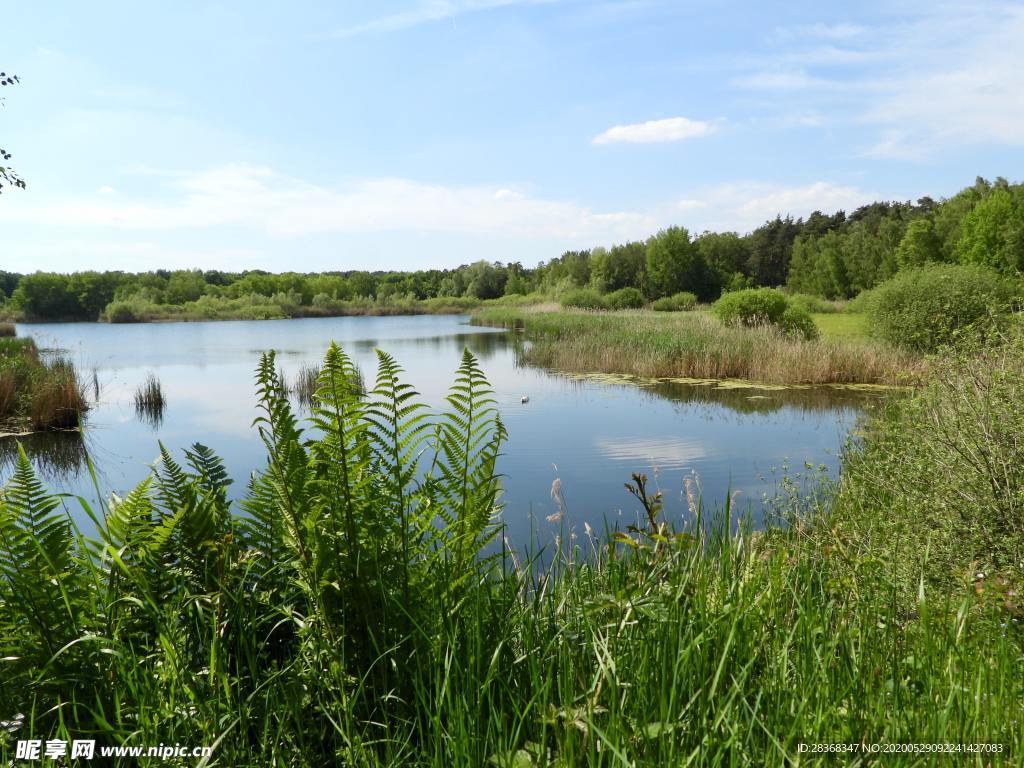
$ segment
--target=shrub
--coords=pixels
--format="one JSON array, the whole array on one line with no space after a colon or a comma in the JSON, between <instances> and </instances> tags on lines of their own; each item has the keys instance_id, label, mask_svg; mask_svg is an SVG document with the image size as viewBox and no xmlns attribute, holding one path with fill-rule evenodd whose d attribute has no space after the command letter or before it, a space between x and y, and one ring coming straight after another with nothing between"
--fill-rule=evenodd
<instances>
[{"instance_id":1,"label":"shrub","mask_svg":"<svg viewBox=\"0 0 1024 768\"><path fill-rule=\"evenodd\" d=\"M128 323L139 322L140 318L136 315L134 302L127 300L120 300L109 303L103 314L110 323Z\"/></svg>"},{"instance_id":2,"label":"shrub","mask_svg":"<svg viewBox=\"0 0 1024 768\"><path fill-rule=\"evenodd\" d=\"M787 333L810 339L817 337L817 330L809 313L797 306L792 305L785 295L774 289L766 288L740 290L724 294L714 305L713 312L724 323L752 327L768 325L776 326Z\"/></svg>"},{"instance_id":3,"label":"shrub","mask_svg":"<svg viewBox=\"0 0 1024 768\"><path fill-rule=\"evenodd\" d=\"M862 314L867 312L874 297L875 289L866 289L845 304L844 311L853 314Z\"/></svg>"},{"instance_id":4,"label":"shrub","mask_svg":"<svg viewBox=\"0 0 1024 768\"><path fill-rule=\"evenodd\" d=\"M16 325L12 322L0 322L0 337L14 337L16 334Z\"/></svg>"},{"instance_id":5,"label":"shrub","mask_svg":"<svg viewBox=\"0 0 1024 768\"><path fill-rule=\"evenodd\" d=\"M595 290L588 288L583 288L570 291L563 296L561 303L563 307L571 308L592 309L603 309L607 307L604 298Z\"/></svg>"},{"instance_id":6,"label":"shrub","mask_svg":"<svg viewBox=\"0 0 1024 768\"><path fill-rule=\"evenodd\" d=\"M1016 298L1016 286L1010 279L1004 278L989 268L976 265L928 265L899 273L891 280L877 287L866 301L870 333L877 338L905 348L920 352L932 352L941 347L965 340L974 340L1004 325Z\"/></svg>"},{"instance_id":7,"label":"shrub","mask_svg":"<svg viewBox=\"0 0 1024 768\"><path fill-rule=\"evenodd\" d=\"M800 306L790 305L784 312L778 324L781 329L789 335L798 336L808 340L818 338L818 330L810 314Z\"/></svg>"},{"instance_id":8,"label":"shrub","mask_svg":"<svg viewBox=\"0 0 1024 768\"><path fill-rule=\"evenodd\" d=\"M829 313L835 313L839 311L836 303L820 297L808 294L796 293L788 297L791 305L798 307L808 313L818 313L822 314Z\"/></svg>"},{"instance_id":9,"label":"shrub","mask_svg":"<svg viewBox=\"0 0 1024 768\"><path fill-rule=\"evenodd\" d=\"M680 311L690 311L696 306L697 298L695 294L683 291L657 300L652 304L652 308L656 311L667 311L671 312Z\"/></svg>"},{"instance_id":10,"label":"shrub","mask_svg":"<svg viewBox=\"0 0 1024 768\"><path fill-rule=\"evenodd\" d=\"M642 307L645 303L645 298L641 292L635 288L631 287L626 287L608 294L604 298L606 307L613 310L634 309Z\"/></svg>"},{"instance_id":11,"label":"shrub","mask_svg":"<svg viewBox=\"0 0 1024 768\"><path fill-rule=\"evenodd\" d=\"M977 350L957 350L934 361L928 384L910 396L891 399L882 415L872 421L861 449L845 457L842 481L833 514L863 547L872 546L878 557L914 592L922 571L935 586L955 588L965 576L973 580L984 574L980 588L998 597L999 572L1020 574L1019 564L1024 556L1024 443L1020 438L1024 428L1024 338L1011 332L1009 342ZM908 547L906 542L927 542L927 546Z\"/></svg>"}]
</instances>

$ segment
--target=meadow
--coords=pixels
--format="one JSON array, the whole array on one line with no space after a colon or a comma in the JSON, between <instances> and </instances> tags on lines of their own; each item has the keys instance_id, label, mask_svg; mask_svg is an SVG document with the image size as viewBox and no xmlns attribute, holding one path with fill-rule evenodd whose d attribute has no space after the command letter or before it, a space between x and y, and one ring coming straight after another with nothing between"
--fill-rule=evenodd
<instances>
[{"instance_id":1,"label":"meadow","mask_svg":"<svg viewBox=\"0 0 1024 768\"><path fill-rule=\"evenodd\" d=\"M423 406L396 362L382 352L377 380L360 390L358 372L343 351L332 346L319 369L309 425L294 415L271 353L256 372L261 417L254 436L267 446L267 463L237 505L227 502L228 476L216 455L198 443L180 460L164 451L151 477L128 495L105 504L55 497L40 486L24 453L0 501L1 757L9 760L16 738L94 738L101 744L185 744L215 747L201 765L502 765L833 765L837 755L804 751L814 744L848 745L842 762L870 764L870 745L950 744L962 764L993 765L1018 761L1024 744L1024 640L1020 569L1024 538L1019 522L1024 341L1012 337L995 347L936 363L926 384L889 404L848 447L840 480L822 484L811 468L781 481L766 530L728 525L743 509L704 510L697 485L687 483L688 517L666 521L658 493L641 474L624 479L635 501L634 525L613 530L570 530L526 553L501 547L500 483L493 466L506 436L483 371L467 352L441 412ZM87 538L72 527L61 503L78 504L96 519L98 533ZM898 751L883 760L892 765L934 764L949 756Z\"/></svg>"}]
</instances>

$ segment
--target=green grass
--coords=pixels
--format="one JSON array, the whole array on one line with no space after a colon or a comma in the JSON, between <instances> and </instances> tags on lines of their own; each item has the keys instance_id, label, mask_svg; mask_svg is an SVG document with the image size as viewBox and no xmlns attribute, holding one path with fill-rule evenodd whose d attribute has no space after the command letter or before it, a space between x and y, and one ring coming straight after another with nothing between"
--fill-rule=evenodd
<instances>
[{"instance_id":1,"label":"green grass","mask_svg":"<svg viewBox=\"0 0 1024 768\"><path fill-rule=\"evenodd\" d=\"M228 504L225 467L207 447L195 445L181 465L164 450L151 479L102 509L77 501L99 524L95 538L83 538L35 478L24 453L0 502L0 716L0 759L10 760L14 739L95 738L99 743L216 745L210 765L520 766L833 765L835 756L800 755L800 744L998 744L999 754L958 755L957 764L991 765L1018 760L1024 748L1024 658L1019 565L1021 530L1005 527L1024 473L1018 442L1024 347L1013 345L937 369L933 381L911 397L899 398L844 458L845 474L836 486L797 476L784 479L770 517L780 523L759 534L715 524L688 483L690 518L669 525L643 477L632 478L636 525L616 532L562 528L560 542L532 555L501 548L494 463L504 436L486 380L467 352L443 413L426 410L388 356L371 391L357 392L352 362L333 346L320 369L311 413L317 432L302 434L270 355L256 375L268 463L237 504ZM1008 464L988 473L960 455L967 446L1006 456ZM959 487L975 521L965 537L955 497L936 503ZM933 757L900 753L883 758L886 765L932 765ZM947 422L962 442L940 449ZM919 481L949 475L947 486ZM958 546L930 547L944 537Z\"/></svg>"},{"instance_id":2,"label":"green grass","mask_svg":"<svg viewBox=\"0 0 1024 768\"><path fill-rule=\"evenodd\" d=\"M899 384L921 376L925 365L919 356L864 339L859 335L843 333L853 322L838 314L825 315L827 331L817 340L799 340L768 327L747 328L723 325L706 312L667 313L642 310L621 312L551 311L544 308L490 308L479 309L473 316L476 323L524 329L531 342L523 354L527 362L564 371L618 373L657 378L741 379L780 384L867 383L876 384Z\"/></svg>"},{"instance_id":3,"label":"green grass","mask_svg":"<svg viewBox=\"0 0 1024 768\"><path fill-rule=\"evenodd\" d=\"M862 314L837 312L833 313L816 313L812 315L814 321L823 339L840 340L859 340L868 341L867 318Z\"/></svg>"}]
</instances>

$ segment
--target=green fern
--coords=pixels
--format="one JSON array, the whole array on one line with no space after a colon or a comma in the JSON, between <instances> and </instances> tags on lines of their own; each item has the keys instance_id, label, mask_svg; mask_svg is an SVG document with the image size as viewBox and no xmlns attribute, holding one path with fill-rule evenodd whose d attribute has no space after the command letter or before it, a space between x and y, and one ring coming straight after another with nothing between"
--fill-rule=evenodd
<instances>
[{"instance_id":1,"label":"green fern","mask_svg":"<svg viewBox=\"0 0 1024 768\"><path fill-rule=\"evenodd\" d=\"M496 532L488 526L496 512L496 502L500 487L495 466L506 432L497 411L493 393L475 357L466 349L452 386L446 399L452 409L442 415L436 434L437 451L431 477L444 503L436 512L444 521L449 536L454 537L454 550L457 566L463 569Z\"/></svg>"}]
</instances>

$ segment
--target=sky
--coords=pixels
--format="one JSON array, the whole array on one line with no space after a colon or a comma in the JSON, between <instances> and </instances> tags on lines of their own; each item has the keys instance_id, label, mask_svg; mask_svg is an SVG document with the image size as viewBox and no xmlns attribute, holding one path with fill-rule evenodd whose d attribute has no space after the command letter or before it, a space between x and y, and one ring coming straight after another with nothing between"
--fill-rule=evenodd
<instances>
[{"instance_id":1,"label":"sky","mask_svg":"<svg viewBox=\"0 0 1024 768\"><path fill-rule=\"evenodd\" d=\"M1024 152L1024 2L724 2L709 0L405 0L401 2L62 2L3 3L4 37L0 68L22 79L1 93L0 143L29 187L0 194L0 268L8 271L169 268L302 270L446 268L480 259L536 265L565 251L640 239L668 226L747 232L774 215L848 210L871 200L950 196L980 175L1020 181Z\"/></svg>"}]
</instances>

